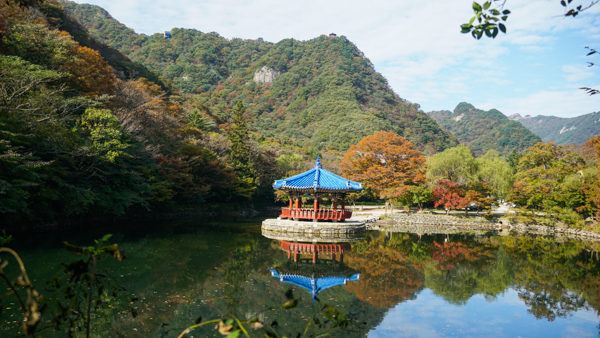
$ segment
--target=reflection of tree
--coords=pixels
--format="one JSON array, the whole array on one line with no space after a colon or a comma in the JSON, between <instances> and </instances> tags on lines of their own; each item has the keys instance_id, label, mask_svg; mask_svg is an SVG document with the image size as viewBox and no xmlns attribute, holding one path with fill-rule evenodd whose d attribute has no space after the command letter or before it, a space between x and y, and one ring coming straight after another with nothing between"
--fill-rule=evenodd
<instances>
[{"instance_id":1,"label":"reflection of tree","mask_svg":"<svg viewBox=\"0 0 600 338\"><path fill-rule=\"evenodd\" d=\"M537 318L546 318L551 322L557 317L565 317L570 313L584 307L586 301L578 295L568 291L558 285L549 285L540 284L536 285L528 285L525 287L518 287L519 298L529 307L529 311Z\"/></svg>"},{"instance_id":2,"label":"reflection of tree","mask_svg":"<svg viewBox=\"0 0 600 338\"><path fill-rule=\"evenodd\" d=\"M354 244L352 253L348 255L347 264L362 273L360 284L346 287L360 299L381 308L391 306L403 300L411 298L424 286L451 303L463 304L474 295L497 296L509 287L514 288L531 313L538 318L553 320L557 317L566 316L579 309L591 307L600 311L600 266L597 253L600 245L576 241L561 242L555 239L523 236L487 237L449 236L446 242L441 236L423 236L419 238L405 234L372 235L365 240Z\"/></svg>"},{"instance_id":3,"label":"reflection of tree","mask_svg":"<svg viewBox=\"0 0 600 338\"><path fill-rule=\"evenodd\" d=\"M425 266L425 276L426 286L450 302L460 304L465 302L476 294L483 294L487 296L494 296L505 290L510 284L512 280L512 272L509 260L504 251L483 241L478 242L447 242L440 244L434 241L431 256L432 260Z\"/></svg>"},{"instance_id":4,"label":"reflection of tree","mask_svg":"<svg viewBox=\"0 0 600 338\"><path fill-rule=\"evenodd\" d=\"M510 237L502 239L502 243L511 257L515 271L515 288L518 292L520 298L530 307L529 311L538 318L546 318L551 321L558 317L564 317L577 310L592 305L598 312L598 282L600 271L597 261L586 255L584 242L572 241L558 243L553 239L546 238Z\"/></svg>"},{"instance_id":5,"label":"reflection of tree","mask_svg":"<svg viewBox=\"0 0 600 338\"><path fill-rule=\"evenodd\" d=\"M361 272L361 277L358 283L349 284L345 287L355 294L357 298L379 308L389 308L404 300L413 298L423 285L423 275L421 269L411 261L406 254L390 245L403 240L397 236L393 236L391 241L382 236L369 239L353 246L353 251L346 255L345 261L348 266ZM404 240L410 245L410 238L405 236ZM354 251L355 246L358 252Z\"/></svg>"}]
</instances>

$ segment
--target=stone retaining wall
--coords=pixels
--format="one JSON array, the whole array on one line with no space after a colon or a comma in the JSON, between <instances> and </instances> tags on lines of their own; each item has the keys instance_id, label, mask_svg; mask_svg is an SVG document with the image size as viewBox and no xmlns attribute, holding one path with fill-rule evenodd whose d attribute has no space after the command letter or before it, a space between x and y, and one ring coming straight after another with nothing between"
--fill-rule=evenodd
<instances>
[{"instance_id":1,"label":"stone retaining wall","mask_svg":"<svg viewBox=\"0 0 600 338\"><path fill-rule=\"evenodd\" d=\"M489 220L483 217L475 216L462 216L437 214L417 213L410 214L402 213L396 213L387 218L368 225L368 230L375 230L397 232L408 232L420 234L445 234L471 232L482 233L493 231L505 234L511 233L543 235L561 237L589 240L600 241L600 233L577 229L558 226L554 227L539 225L517 224L511 224L507 219L501 218Z\"/></svg>"}]
</instances>

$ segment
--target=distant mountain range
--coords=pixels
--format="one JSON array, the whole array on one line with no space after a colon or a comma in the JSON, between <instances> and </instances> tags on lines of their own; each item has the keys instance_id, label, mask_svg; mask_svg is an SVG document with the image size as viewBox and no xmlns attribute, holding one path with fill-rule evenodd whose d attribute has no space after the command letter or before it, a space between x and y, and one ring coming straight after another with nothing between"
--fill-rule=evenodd
<instances>
[{"instance_id":1,"label":"distant mountain range","mask_svg":"<svg viewBox=\"0 0 600 338\"><path fill-rule=\"evenodd\" d=\"M523 116L516 114L509 116L510 119L519 122L528 129L540 137L545 141L553 141L559 144L581 144L591 137L600 133L600 111L571 118L564 118L552 116L547 116L539 115L534 117L527 115Z\"/></svg>"},{"instance_id":2,"label":"distant mountain range","mask_svg":"<svg viewBox=\"0 0 600 338\"><path fill-rule=\"evenodd\" d=\"M453 112L448 110L429 112L428 114L446 131L456 136L459 141L469 146L477 156L489 150L494 149L503 154L508 154L514 151L519 152L540 141L541 139L518 122L511 120L499 111L495 109L486 111L479 109L468 103L462 102L455 108Z\"/></svg>"}]
</instances>

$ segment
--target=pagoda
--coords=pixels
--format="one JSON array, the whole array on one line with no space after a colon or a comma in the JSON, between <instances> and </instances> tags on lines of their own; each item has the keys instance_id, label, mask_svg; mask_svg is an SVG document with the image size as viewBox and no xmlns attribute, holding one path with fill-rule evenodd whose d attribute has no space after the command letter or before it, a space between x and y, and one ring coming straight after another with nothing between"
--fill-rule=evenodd
<instances>
[{"instance_id":1,"label":"pagoda","mask_svg":"<svg viewBox=\"0 0 600 338\"><path fill-rule=\"evenodd\" d=\"M317 157L313 168L297 175L275 181L273 185L273 189L287 191L289 195L289 206L281 208L280 219L324 221L342 222L352 217L352 211L345 208L345 194L362 190L361 183L349 180L322 168L320 158ZM313 199L312 208L303 206L302 199L303 196L309 196ZM330 206L321 205L321 201L323 197L327 197L331 202Z\"/></svg>"}]
</instances>

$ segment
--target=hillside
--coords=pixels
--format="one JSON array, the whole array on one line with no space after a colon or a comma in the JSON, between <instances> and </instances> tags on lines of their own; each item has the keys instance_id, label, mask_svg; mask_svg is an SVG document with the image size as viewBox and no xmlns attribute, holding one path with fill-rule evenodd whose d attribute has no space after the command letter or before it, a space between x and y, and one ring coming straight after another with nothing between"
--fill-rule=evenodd
<instances>
[{"instance_id":1,"label":"hillside","mask_svg":"<svg viewBox=\"0 0 600 338\"><path fill-rule=\"evenodd\" d=\"M600 111L571 118L564 118L552 116L546 116L540 115L533 117L528 115L524 116L517 114L509 116L512 119L519 122L535 134L545 141L553 141L559 144L581 144L591 137L600 134Z\"/></svg>"},{"instance_id":2,"label":"hillside","mask_svg":"<svg viewBox=\"0 0 600 338\"><path fill-rule=\"evenodd\" d=\"M469 146L475 154L481 154L492 148L504 154L508 154L514 151L519 152L541 140L535 135L516 121L512 121L499 111L494 109L487 111L481 110L468 103L463 102L457 105L453 112L449 111L440 111L427 113L438 122L438 124L448 132L454 134L460 142Z\"/></svg>"},{"instance_id":3,"label":"hillside","mask_svg":"<svg viewBox=\"0 0 600 338\"><path fill-rule=\"evenodd\" d=\"M444 131L415 104L406 101L394 93L383 76L375 71L373 66L357 47L344 37L321 36L307 41L288 39L275 43L259 40L226 39L215 33L205 33L190 29L172 29L172 39L166 41L162 34L140 35L121 24L100 7L65 2L65 11L86 28L91 36L110 47L115 48L135 62L145 66L172 89L191 99L195 108L203 110L216 125L226 124L230 117L229 109L238 99L243 101L261 138L290 148L297 147L305 152L326 151L339 154L361 138L378 130L392 130L408 138L429 154L456 144L456 140Z\"/></svg>"}]
</instances>

